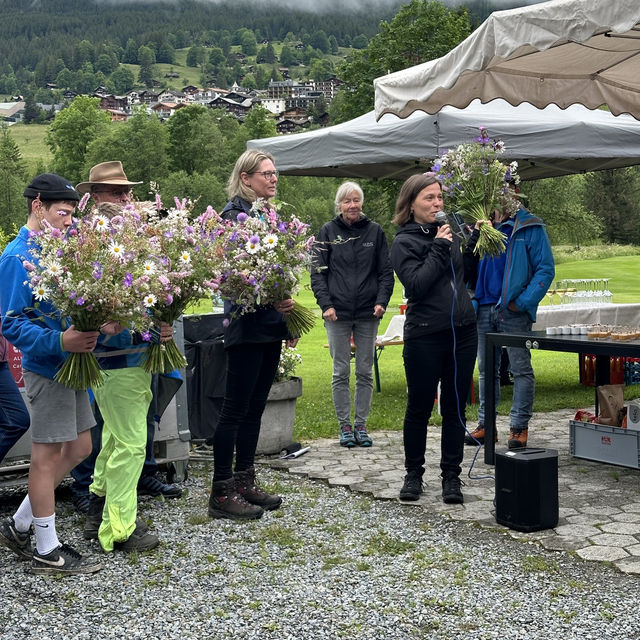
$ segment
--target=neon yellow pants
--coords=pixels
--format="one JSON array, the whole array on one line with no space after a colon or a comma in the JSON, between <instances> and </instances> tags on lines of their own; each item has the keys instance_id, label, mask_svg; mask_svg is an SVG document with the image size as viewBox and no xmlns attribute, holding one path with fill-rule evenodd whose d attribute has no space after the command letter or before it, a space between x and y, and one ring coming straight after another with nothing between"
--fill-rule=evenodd
<instances>
[{"instance_id":1,"label":"neon yellow pants","mask_svg":"<svg viewBox=\"0 0 640 640\"><path fill-rule=\"evenodd\" d=\"M103 375L104 383L93 391L104 421L101 450L95 462L94 478L89 491L106 498L102 521L98 534L100 544L105 551L113 551L114 543L127 540L136 527L137 507L137 485L144 461L147 435L146 415L152 398L151 385L151 375L140 367L106 370Z\"/></svg>"}]
</instances>

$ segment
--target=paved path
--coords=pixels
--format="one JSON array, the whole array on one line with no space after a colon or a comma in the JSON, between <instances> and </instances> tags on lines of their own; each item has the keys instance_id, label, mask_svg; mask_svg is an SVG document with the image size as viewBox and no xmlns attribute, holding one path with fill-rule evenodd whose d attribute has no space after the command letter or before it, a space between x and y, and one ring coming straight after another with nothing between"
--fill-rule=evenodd
<instances>
[{"instance_id":1,"label":"paved path","mask_svg":"<svg viewBox=\"0 0 640 640\"><path fill-rule=\"evenodd\" d=\"M429 427L425 492L417 503L404 503L411 507L442 513L445 517L476 522L481 527L507 531L515 538L538 542L547 549L572 551L585 560L610 562L623 572L640 574L640 471L576 458L569 455L569 422L574 412L559 411L535 415L530 424L529 446L558 450L560 519L556 529L524 533L502 527L495 522L494 479L470 479L466 476L477 448L466 446L463 470L465 503L461 505L446 505L442 503L439 473L440 427ZM293 460L263 459L263 463L301 476L325 481L334 486L345 486L353 491L365 493L379 499L396 499L404 476L401 431L377 431L372 433L374 443L371 448L346 449L339 446L337 439L321 439L313 441L309 452ZM484 464L484 450L480 451L471 476L492 476L495 468ZM506 447L507 416L498 418L499 449Z\"/></svg>"}]
</instances>

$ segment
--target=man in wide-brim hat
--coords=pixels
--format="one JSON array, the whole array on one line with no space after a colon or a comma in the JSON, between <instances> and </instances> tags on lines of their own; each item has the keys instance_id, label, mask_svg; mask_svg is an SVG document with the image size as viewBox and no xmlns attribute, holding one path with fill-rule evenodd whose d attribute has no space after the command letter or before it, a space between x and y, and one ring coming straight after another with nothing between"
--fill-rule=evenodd
<instances>
[{"instance_id":1,"label":"man in wide-brim hat","mask_svg":"<svg viewBox=\"0 0 640 640\"><path fill-rule=\"evenodd\" d=\"M75 189L81 194L90 193L95 203L109 202L126 203L131 201L131 186L141 184L143 182L133 182L128 180L120 161L110 161L98 164L91 168L88 181L79 183Z\"/></svg>"}]
</instances>

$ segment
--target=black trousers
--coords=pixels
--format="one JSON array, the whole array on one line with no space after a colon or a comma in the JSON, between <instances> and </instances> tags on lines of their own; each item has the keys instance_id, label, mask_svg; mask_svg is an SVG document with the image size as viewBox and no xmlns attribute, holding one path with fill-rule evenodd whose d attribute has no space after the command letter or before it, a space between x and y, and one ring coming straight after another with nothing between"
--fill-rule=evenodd
<instances>
[{"instance_id":1,"label":"black trousers","mask_svg":"<svg viewBox=\"0 0 640 640\"><path fill-rule=\"evenodd\" d=\"M270 389L277 371L282 343L280 340L274 342L243 344L227 348L227 375L225 395L213 441L214 465L213 481L224 480L233 476L232 467L234 451L236 456L235 471L243 471L253 466L260 429L261 419Z\"/></svg>"},{"instance_id":2,"label":"black trousers","mask_svg":"<svg viewBox=\"0 0 640 640\"><path fill-rule=\"evenodd\" d=\"M424 472L427 429L437 392L438 381L441 381L440 407L442 417L441 458L440 467L443 473L453 472L460 475L463 456L466 417L465 412L466 400L472 379L477 349L477 337L476 324L456 328L455 333L450 329L407 340L404 344L403 357L408 389L408 397L403 429L406 470Z\"/></svg>"}]
</instances>

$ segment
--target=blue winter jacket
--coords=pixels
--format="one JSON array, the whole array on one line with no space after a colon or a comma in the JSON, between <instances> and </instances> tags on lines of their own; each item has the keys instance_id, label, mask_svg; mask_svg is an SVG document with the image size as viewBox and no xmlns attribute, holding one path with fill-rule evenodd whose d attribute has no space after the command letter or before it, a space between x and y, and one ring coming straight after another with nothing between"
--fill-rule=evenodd
<instances>
[{"instance_id":1,"label":"blue winter jacket","mask_svg":"<svg viewBox=\"0 0 640 640\"><path fill-rule=\"evenodd\" d=\"M57 371L68 355L62 348L62 333L72 323L47 301L36 302L28 282L29 274L23 264L25 260L36 265L39 261L30 252L37 247L34 240L30 238L31 231L24 225L14 240L8 244L0 258L0 308L2 312L2 321L3 333L7 340L22 352L22 364L23 368L48 378L53 379Z\"/></svg>"},{"instance_id":2,"label":"blue winter jacket","mask_svg":"<svg viewBox=\"0 0 640 640\"><path fill-rule=\"evenodd\" d=\"M545 295L555 276L554 261L550 243L542 220L532 215L527 209L520 209L516 212L514 226L507 249L505 271L501 297L496 306L498 310L507 307L512 300L520 310L525 311L534 323L538 305Z\"/></svg>"}]
</instances>

